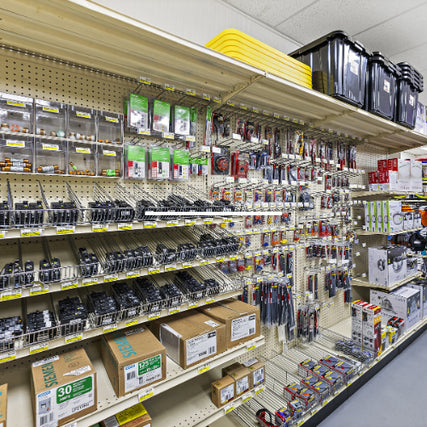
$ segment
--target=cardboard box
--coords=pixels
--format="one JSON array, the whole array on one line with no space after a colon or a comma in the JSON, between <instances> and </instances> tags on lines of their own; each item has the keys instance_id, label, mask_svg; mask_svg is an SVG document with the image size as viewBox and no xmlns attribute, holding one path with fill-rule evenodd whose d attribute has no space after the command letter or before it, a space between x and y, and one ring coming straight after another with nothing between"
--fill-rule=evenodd
<instances>
[{"instance_id":1,"label":"cardboard box","mask_svg":"<svg viewBox=\"0 0 427 427\"><path fill-rule=\"evenodd\" d=\"M80 348L33 363L31 367L31 381L34 417L36 427L43 425L64 425L96 410L97 406L96 373L84 349Z\"/></svg>"},{"instance_id":2,"label":"cardboard box","mask_svg":"<svg viewBox=\"0 0 427 427\"><path fill-rule=\"evenodd\" d=\"M405 323L404 330L407 330L416 324L421 318L421 297L419 289L406 288L392 293L388 293L373 289L370 290L370 299L372 303L381 307L382 316L384 325L389 319L396 316L403 319Z\"/></svg>"},{"instance_id":3,"label":"cardboard box","mask_svg":"<svg viewBox=\"0 0 427 427\"><path fill-rule=\"evenodd\" d=\"M233 378L228 375L212 383L211 384L211 397L212 401L218 408L223 406L235 398L235 382Z\"/></svg>"},{"instance_id":4,"label":"cardboard box","mask_svg":"<svg viewBox=\"0 0 427 427\"><path fill-rule=\"evenodd\" d=\"M234 379L235 383L235 398L243 394L248 391L251 387L250 383L251 371L246 366L242 366L232 371L229 375Z\"/></svg>"},{"instance_id":5,"label":"cardboard box","mask_svg":"<svg viewBox=\"0 0 427 427\"><path fill-rule=\"evenodd\" d=\"M369 172L368 175L369 191L378 191L379 189L379 172L377 171L373 171L375 172Z\"/></svg>"},{"instance_id":6,"label":"cardboard box","mask_svg":"<svg viewBox=\"0 0 427 427\"><path fill-rule=\"evenodd\" d=\"M165 346L167 355L184 369L199 363L225 351L226 350L225 329L225 325L198 311L186 312L181 316L174 316L167 319L160 319L158 327L154 324L152 330L158 331L160 342Z\"/></svg>"},{"instance_id":7,"label":"cardboard box","mask_svg":"<svg viewBox=\"0 0 427 427\"><path fill-rule=\"evenodd\" d=\"M201 312L224 324L226 328L226 345L227 349L252 339L260 335L260 313L259 308L237 300L228 300L199 309Z\"/></svg>"},{"instance_id":8,"label":"cardboard box","mask_svg":"<svg viewBox=\"0 0 427 427\"><path fill-rule=\"evenodd\" d=\"M231 365L224 367L221 372L223 377L230 374L230 373L239 368L242 366L239 362L236 362Z\"/></svg>"},{"instance_id":9,"label":"cardboard box","mask_svg":"<svg viewBox=\"0 0 427 427\"><path fill-rule=\"evenodd\" d=\"M378 171L382 172L383 171L387 171L388 169L388 160L386 159L380 159L382 160L378 160L377 163Z\"/></svg>"},{"instance_id":10,"label":"cardboard box","mask_svg":"<svg viewBox=\"0 0 427 427\"><path fill-rule=\"evenodd\" d=\"M256 387L261 384L265 382L265 363L260 361L256 358L253 358L243 363L243 365L250 369L250 373L251 371L250 380L250 388Z\"/></svg>"},{"instance_id":11,"label":"cardboard box","mask_svg":"<svg viewBox=\"0 0 427 427\"><path fill-rule=\"evenodd\" d=\"M404 191L409 191L410 187L411 164L410 160L400 159L395 158L393 159L388 159L389 181L389 190Z\"/></svg>"},{"instance_id":12,"label":"cardboard box","mask_svg":"<svg viewBox=\"0 0 427 427\"><path fill-rule=\"evenodd\" d=\"M102 350L101 352L104 365L115 392L117 396L122 396L128 393L162 380L166 378L166 349L148 329L140 326L139 327L124 331L115 332L102 338Z\"/></svg>"},{"instance_id":13,"label":"cardboard box","mask_svg":"<svg viewBox=\"0 0 427 427\"><path fill-rule=\"evenodd\" d=\"M368 251L369 259L369 283L378 284L384 286L389 286L404 279L407 275L406 266L406 248L399 246L392 246L388 247L369 247Z\"/></svg>"},{"instance_id":14,"label":"cardboard box","mask_svg":"<svg viewBox=\"0 0 427 427\"><path fill-rule=\"evenodd\" d=\"M7 391L8 385L6 384L2 384L4 385L0 385L0 427L6 427L7 425Z\"/></svg>"},{"instance_id":15,"label":"cardboard box","mask_svg":"<svg viewBox=\"0 0 427 427\"><path fill-rule=\"evenodd\" d=\"M386 191L390 189L390 178L388 169L383 171L379 171L378 174L378 190L381 191Z\"/></svg>"},{"instance_id":16,"label":"cardboard box","mask_svg":"<svg viewBox=\"0 0 427 427\"><path fill-rule=\"evenodd\" d=\"M120 412L113 416L101 421L100 426L103 427L152 427L152 419L141 402L135 405Z\"/></svg>"},{"instance_id":17,"label":"cardboard box","mask_svg":"<svg viewBox=\"0 0 427 427\"><path fill-rule=\"evenodd\" d=\"M427 316L427 281L426 281L421 280L416 282L412 282L406 285L406 286L414 289L418 289L420 291L421 305L421 309L422 313L421 314L422 318Z\"/></svg>"}]
</instances>

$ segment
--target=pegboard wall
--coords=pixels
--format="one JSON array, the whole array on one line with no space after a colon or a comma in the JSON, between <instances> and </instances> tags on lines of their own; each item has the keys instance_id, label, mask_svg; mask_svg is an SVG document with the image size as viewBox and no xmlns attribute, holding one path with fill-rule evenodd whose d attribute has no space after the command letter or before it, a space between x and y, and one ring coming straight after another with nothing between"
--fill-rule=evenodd
<instances>
[{"instance_id":1,"label":"pegboard wall","mask_svg":"<svg viewBox=\"0 0 427 427\"><path fill-rule=\"evenodd\" d=\"M62 62L8 49L1 48L2 60L0 64L0 91L20 95L112 112L123 113L123 102L130 92L140 93L151 100L155 98L177 104L197 107L198 113L196 143L194 152L198 152L197 156L208 156L198 150L204 142L204 133L207 101L193 98L181 92L167 90L157 85L141 85L137 81ZM60 176L7 174L0 176L0 196L5 197L6 179L9 179L15 201L39 198L39 180L50 201L62 200L66 197L65 181L71 186L84 206L92 199L94 182L99 183L110 195L114 194L116 182L121 184L132 195L135 181L112 178L100 178ZM344 302L342 290L330 299L324 285L324 274L319 274L319 295L318 302L322 304L320 322L321 327L329 327L350 316L350 304ZM305 245L302 241L294 250L294 285L295 303L297 307L306 303L307 279L308 272L316 264L306 262ZM238 118L255 120L263 126L279 127L283 136L288 125L281 120L259 114L250 113L223 106L218 110L229 118L233 132ZM382 153L369 145L359 145L357 155L357 167L368 172L377 168L377 159L386 157ZM225 176L191 177L187 183L207 195L212 185L227 187ZM181 182L143 180L135 182L146 191L155 194L173 191ZM257 350L264 355L280 351L282 345L278 339L277 328L263 328L267 343L266 348ZM315 210L308 213L293 210L293 226L317 219L320 212L320 197L315 197ZM143 136L127 135L124 142L148 146L165 144L164 140ZM262 171L249 171L249 181L254 185L264 185ZM252 245L251 250L262 248L261 235L253 235L251 239ZM367 184L367 175L350 178L352 184ZM314 183L309 185L309 191L315 194L322 191L324 185ZM342 236L351 228L351 224L344 225L340 223ZM286 234L289 243L293 242L293 230L289 229ZM167 141L168 146L183 146L179 141ZM243 228L243 222L237 222L234 228ZM304 133L304 138L310 138L313 131ZM358 263L357 257L353 262Z\"/></svg>"}]
</instances>

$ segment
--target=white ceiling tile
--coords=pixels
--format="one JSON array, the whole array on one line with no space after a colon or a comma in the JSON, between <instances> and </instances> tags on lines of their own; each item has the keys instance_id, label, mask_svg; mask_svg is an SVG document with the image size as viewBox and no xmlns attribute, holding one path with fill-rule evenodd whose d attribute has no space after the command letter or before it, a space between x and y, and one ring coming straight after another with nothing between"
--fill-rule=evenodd
<instances>
[{"instance_id":1,"label":"white ceiling tile","mask_svg":"<svg viewBox=\"0 0 427 427\"><path fill-rule=\"evenodd\" d=\"M396 55L393 55L389 58L396 63L400 62L405 61L412 65L417 71L421 72L421 70L427 70L427 41L414 48L403 51Z\"/></svg>"},{"instance_id":2,"label":"white ceiling tile","mask_svg":"<svg viewBox=\"0 0 427 427\"><path fill-rule=\"evenodd\" d=\"M416 7L426 2L419 0L406 0L403 2L400 0L360 0L356 2L352 0L320 0L311 7L305 9L295 15L290 19L277 26L276 29L294 39L306 44L332 31L339 29L343 30L351 35L356 35L356 39L360 39L359 34L391 18L401 15L403 11ZM388 43L392 44L394 40L399 38L401 29L395 26L393 36L388 38ZM370 37L365 43L370 50L377 50L375 38ZM415 11L415 16L419 13ZM423 14L425 24L425 13L424 16Z\"/></svg>"},{"instance_id":3,"label":"white ceiling tile","mask_svg":"<svg viewBox=\"0 0 427 427\"><path fill-rule=\"evenodd\" d=\"M225 0L225 2L237 8L243 12L259 20L272 26L276 26L282 22L288 17L290 17L302 9L317 1L318 0L301 0L297 1L293 0L270 0L266 1L254 0Z\"/></svg>"}]
</instances>

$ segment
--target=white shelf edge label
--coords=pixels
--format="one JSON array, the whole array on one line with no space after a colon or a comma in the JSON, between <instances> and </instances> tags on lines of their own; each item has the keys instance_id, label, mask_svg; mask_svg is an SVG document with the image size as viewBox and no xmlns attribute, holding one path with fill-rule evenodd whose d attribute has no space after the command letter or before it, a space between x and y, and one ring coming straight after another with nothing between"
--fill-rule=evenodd
<instances>
[{"instance_id":1,"label":"white shelf edge label","mask_svg":"<svg viewBox=\"0 0 427 427\"><path fill-rule=\"evenodd\" d=\"M154 389L155 388L151 387L149 388L148 388L139 393L138 394L138 401L140 402L144 400L148 399L154 395Z\"/></svg>"}]
</instances>

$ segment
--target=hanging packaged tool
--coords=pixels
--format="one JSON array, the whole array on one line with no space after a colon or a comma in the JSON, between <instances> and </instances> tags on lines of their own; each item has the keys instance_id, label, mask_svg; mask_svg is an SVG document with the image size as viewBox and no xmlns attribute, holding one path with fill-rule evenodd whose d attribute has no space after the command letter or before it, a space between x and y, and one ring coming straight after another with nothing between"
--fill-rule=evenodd
<instances>
[{"instance_id":1,"label":"hanging packaged tool","mask_svg":"<svg viewBox=\"0 0 427 427\"><path fill-rule=\"evenodd\" d=\"M249 166L249 155L246 153L241 153L240 151L236 151L231 154L231 175L235 178L247 178L248 174Z\"/></svg>"},{"instance_id":2,"label":"hanging packaged tool","mask_svg":"<svg viewBox=\"0 0 427 427\"><path fill-rule=\"evenodd\" d=\"M280 130L277 128L275 128L274 131L274 144L273 157L276 159L281 157L282 153L281 143L280 136Z\"/></svg>"},{"instance_id":3,"label":"hanging packaged tool","mask_svg":"<svg viewBox=\"0 0 427 427\"><path fill-rule=\"evenodd\" d=\"M223 148L215 147L212 151L211 164L211 171L212 175L228 175L230 170L230 154L228 150Z\"/></svg>"},{"instance_id":4,"label":"hanging packaged tool","mask_svg":"<svg viewBox=\"0 0 427 427\"><path fill-rule=\"evenodd\" d=\"M213 124L212 107L208 106L206 111L205 128L204 141L204 145L209 146L213 145L212 144L212 136Z\"/></svg>"}]
</instances>

